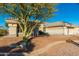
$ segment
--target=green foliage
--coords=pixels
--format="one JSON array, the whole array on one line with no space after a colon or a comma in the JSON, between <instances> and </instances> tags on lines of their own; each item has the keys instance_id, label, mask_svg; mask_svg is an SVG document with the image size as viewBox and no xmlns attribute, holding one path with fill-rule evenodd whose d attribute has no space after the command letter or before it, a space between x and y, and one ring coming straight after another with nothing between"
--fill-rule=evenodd
<instances>
[{"instance_id":1,"label":"green foliage","mask_svg":"<svg viewBox=\"0 0 79 59\"><path fill-rule=\"evenodd\" d=\"M28 49L31 43L28 38L29 38L29 37L32 33L34 31L35 27L39 25L43 22L49 18L54 16L54 12L56 11L55 6L57 4L49 3L28 3L30 4L26 3L18 3L20 4L16 3L18 4L14 3L15 4L8 3L3 4L5 3L1 4L0 5L0 15L5 14L9 14L11 17L18 18L13 20L19 21L18 22L18 24L22 31L23 35L23 40L25 43ZM1 32L0 36L1 35L5 35L5 31L4 30L0 30ZM33 20L30 19L33 18Z\"/></svg>"},{"instance_id":2,"label":"green foliage","mask_svg":"<svg viewBox=\"0 0 79 59\"><path fill-rule=\"evenodd\" d=\"M18 19L14 19L18 21L18 25L19 25L22 31L24 37L29 37L32 33L36 26L40 24L49 18L54 16L54 12L56 11L55 6L57 4L51 3L28 3L30 4L26 3L18 3L20 4L16 3L18 4L14 3L15 4L7 3L4 4L0 4L0 14L8 14L13 17ZM28 21L32 21L32 23L35 23L33 25ZM31 16L33 19L34 20L31 20Z\"/></svg>"},{"instance_id":3,"label":"green foliage","mask_svg":"<svg viewBox=\"0 0 79 59\"><path fill-rule=\"evenodd\" d=\"M7 30L4 29L0 29L0 36L4 36L8 34Z\"/></svg>"},{"instance_id":4,"label":"green foliage","mask_svg":"<svg viewBox=\"0 0 79 59\"><path fill-rule=\"evenodd\" d=\"M5 23L5 25L8 29L8 23Z\"/></svg>"},{"instance_id":5,"label":"green foliage","mask_svg":"<svg viewBox=\"0 0 79 59\"><path fill-rule=\"evenodd\" d=\"M2 6L0 8L1 13L7 13L10 14L11 16L15 16L17 18L25 19L28 16L30 18L31 16L34 17L34 19L42 20L43 21L43 20L46 20L48 18L52 17L54 15L53 12L55 12L56 10L55 7L54 7L56 4L53 4L53 3L52 4L51 3L30 3L29 5L28 3L25 4L25 3L22 4L21 2L20 4L2 4ZM2 7L3 6L3 7ZM26 20L27 20L27 19Z\"/></svg>"}]
</instances>

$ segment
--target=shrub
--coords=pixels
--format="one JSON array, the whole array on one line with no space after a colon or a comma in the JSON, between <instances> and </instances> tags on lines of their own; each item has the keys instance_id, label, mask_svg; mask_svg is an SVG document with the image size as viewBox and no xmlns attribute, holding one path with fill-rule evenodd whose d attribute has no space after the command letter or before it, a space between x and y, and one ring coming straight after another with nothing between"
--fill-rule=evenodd
<instances>
[{"instance_id":1,"label":"shrub","mask_svg":"<svg viewBox=\"0 0 79 59\"><path fill-rule=\"evenodd\" d=\"M39 35L45 36L49 36L49 34L42 31L39 31Z\"/></svg>"},{"instance_id":2,"label":"shrub","mask_svg":"<svg viewBox=\"0 0 79 59\"><path fill-rule=\"evenodd\" d=\"M7 30L4 29L0 29L0 36L4 36L8 34Z\"/></svg>"}]
</instances>

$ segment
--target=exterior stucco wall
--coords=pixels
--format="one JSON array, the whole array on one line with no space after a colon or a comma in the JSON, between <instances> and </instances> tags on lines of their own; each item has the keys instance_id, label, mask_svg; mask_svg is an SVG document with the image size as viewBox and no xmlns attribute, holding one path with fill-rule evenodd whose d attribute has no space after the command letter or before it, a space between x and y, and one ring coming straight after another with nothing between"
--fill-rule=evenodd
<instances>
[{"instance_id":1,"label":"exterior stucco wall","mask_svg":"<svg viewBox=\"0 0 79 59\"><path fill-rule=\"evenodd\" d=\"M41 24L39 28L40 31L44 31L44 24Z\"/></svg>"},{"instance_id":2,"label":"exterior stucco wall","mask_svg":"<svg viewBox=\"0 0 79 59\"><path fill-rule=\"evenodd\" d=\"M78 35L79 35L79 28L74 28L73 30L73 34Z\"/></svg>"},{"instance_id":3,"label":"exterior stucco wall","mask_svg":"<svg viewBox=\"0 0 79 59\"><path fill-rule=\"evenodd\" d=\"M69 28L65 27L63 27L64 35L69 35Z\"/></svg>"},{"instance_id":4,"label":"exterior stucco wall","mask_svg":"<svg viewBox=\"0 0 79 59\"><path fill-rule=\"evenodd\" d=\"M68 28L68 35L79 35L79 28Z\"/></svg>"},{"instance_id":5,"label":"exterior stucco wall","mask_svg":"<svg viewBox=\"0 0 79 59\"><path fill-rule=\"evenodd\" d=\"M17 30L17 24L8 24L9 28L8 27L9 35L11 35L16 36Z\"/></svg>"},{"instance_id":6,"label":"exterior stucco wall","mask_svg":"<svg viewBox=\"0 0 79 59\"><path fill-rule=\"evenodd\" d=\"M74 28L69 28L69 35L74 35L76 31L74 31Z\"/></svg>"},{"instance_id":7,"label":"exterior stucco wall","mask_svg":"<svg viewBox=\"0 0 79 59\"><path fill-rule=\"evenodd\" d=\"M51 35L79 35L79 28L73 28L61 27L52 27L50 28L46 28L46 32L50 34Z\"/></svg>"}]
</instances>

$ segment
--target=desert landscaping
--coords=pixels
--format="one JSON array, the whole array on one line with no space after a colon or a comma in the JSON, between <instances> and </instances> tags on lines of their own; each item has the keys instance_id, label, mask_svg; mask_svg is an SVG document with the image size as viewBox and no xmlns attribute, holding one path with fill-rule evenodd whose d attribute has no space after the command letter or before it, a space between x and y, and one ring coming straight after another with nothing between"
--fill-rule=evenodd
<instances>
[{"instance_id":1,"label":"desert landscaping","mask_svg":"<svg viewBox=\"0 0 79 59\"><path fill-rule=\"evenodd\" d=\"M38 56L48 56L46 55L51 56L60 56L58 55L62 56L60 55L66 56L64 55L68 56L67 55L73 56L71 55L79 55L78 50L79 52L79 46L71 43L65 42L70 39L78 43L79 39L79 38L78 34L77 36L71 36L57 35L54 35L50 36L46 36L40 37L36 37L31 40L33 44L34 45L33 50L28 53L27 51L21 51L21 50L20 48L10 49L5 47L10 45L13 44L14 44L22 40L21 37L9 37L5 36L0 38L0 52L3 53L4 51L4 55L6 53L10 53L12 50L13 52L12 53L15 53L16 50L16 53L21 54L22 53L24 55L35 56L33 55ZM19 50L20 50L20 52L18 52Z\"/></svg>"}]
</instances>

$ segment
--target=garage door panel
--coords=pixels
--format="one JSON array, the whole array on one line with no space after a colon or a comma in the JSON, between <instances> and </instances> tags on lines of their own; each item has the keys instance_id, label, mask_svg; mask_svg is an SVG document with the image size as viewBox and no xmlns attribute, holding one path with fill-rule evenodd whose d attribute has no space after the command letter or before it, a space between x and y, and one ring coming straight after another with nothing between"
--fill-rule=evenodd
<instances>
[{"instance_id":1,"label":"garage door panel","mask_svg":"<svg viewBox=\"0 0 79 59\"><path fill-rule=\"evenodd\" d=\"M57 34L55 35L63 34L63 29L61 28L56 29L58 28L56 28L52 28L54 29L48 29L46 32L50 34L54 34L52 35Z\"/></svg>"}]
</instances>

